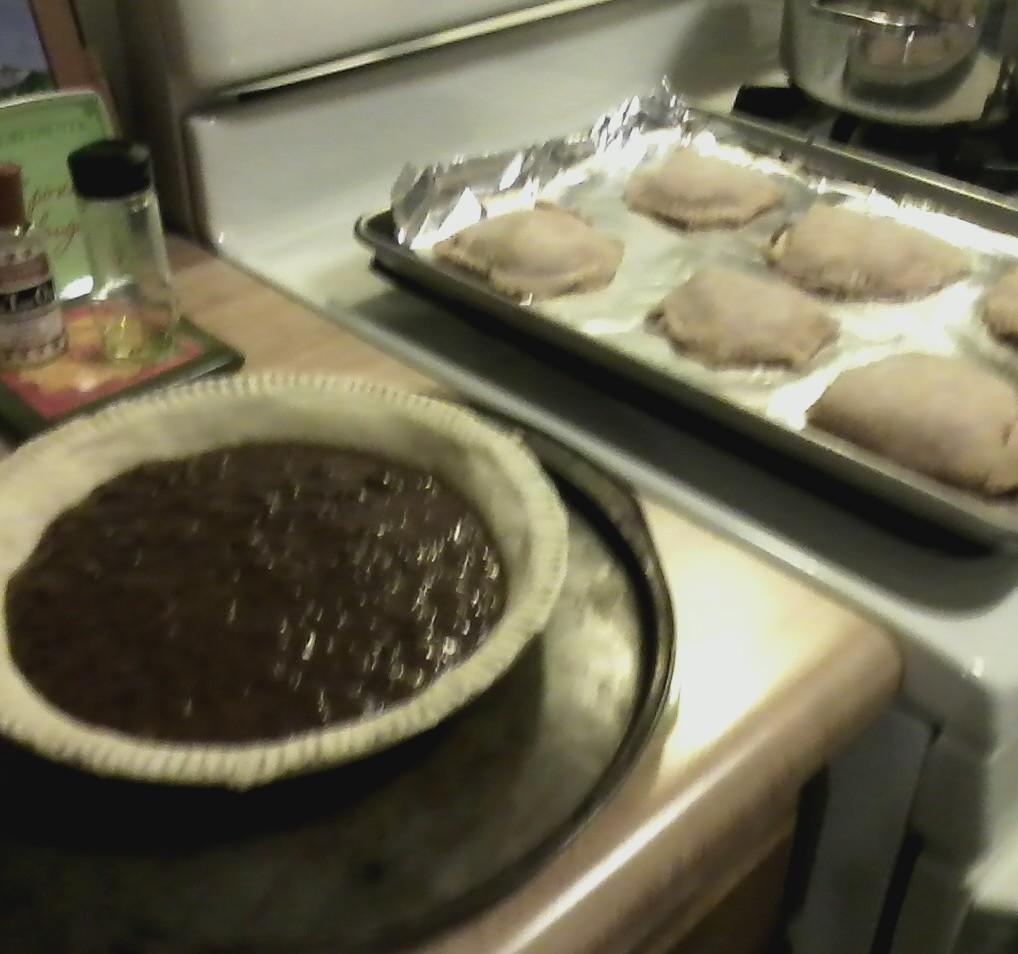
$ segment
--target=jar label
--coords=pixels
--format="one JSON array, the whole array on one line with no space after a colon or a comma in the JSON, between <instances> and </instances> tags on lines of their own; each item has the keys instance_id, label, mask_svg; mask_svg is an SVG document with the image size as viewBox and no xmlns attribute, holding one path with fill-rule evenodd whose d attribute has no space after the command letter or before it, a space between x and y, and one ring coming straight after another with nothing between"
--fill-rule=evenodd
<instances>
[{"instance_id":1,"label":"jar label","mask_svg":"<svg viewBox=\"0 0 1018 954\"><path fill-rule=\"evenodd\" d=\"M66 342L63 316L55 297L53 283L42 259L44 269L37 284L26 286L22 285L26 274L23 270L10 282L6 271L0 272L0 362L11 364L34 363L54 357L64 349Z\"/></svg>"},{"instance_id":2,"label":"jar label","mask_svg":"<svg viewBox=\"0 0 1018 954\"><path fill-rule=\"evenodd\" d=\"M31 252L26 255L18 255L12 252L0 256L0 295L14 291L33 288L50 279L50 271L48 261L45 255Z\"/></svg>"}]
</instances>

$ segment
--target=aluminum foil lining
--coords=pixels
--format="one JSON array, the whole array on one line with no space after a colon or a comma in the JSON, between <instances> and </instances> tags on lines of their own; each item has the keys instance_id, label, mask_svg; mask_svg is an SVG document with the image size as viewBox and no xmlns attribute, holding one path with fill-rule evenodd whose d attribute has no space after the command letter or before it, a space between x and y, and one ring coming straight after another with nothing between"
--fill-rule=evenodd
<instances>
[{"instance_id":1,"label":"aluminum foil lining","mask_svg":"<svg viewBox=\"0 0 1018 954\"><path fill-rule=\"evenodd\" d=\"M873 188L811 171L808 156L783 155L780 146L749 148L744 131L725 117L695 109L663 84L653 94L631 98L576 136L558 139L515 152L456 160L421 170L407 167L393 187L393 212L400 242L426 257L433 244L486 217L550 201L575 210L595 226L625 241L625 258L612 284L600 291L525 304L534 313L592 337L603 345L799 432L805 427L807 410L841 371L896 353L919 352L966 356L1004 373L1018 385L1018 352L992 338L979 319L980 302L991 284L1018 263L1018 237L978 226L925 199L885 194ZM777 234L819 200L899 221L961 247L972 256L971 275L929 297L902 303L826 303L828 312L842 323L841 338L818 355L811 366L795 373L770 367L715 371L679 354L646 318L653 306L707 263L724 263L763 273L769 269L766 252ZM674 229L628 210L622 198L626 182L636 168L681 145L762 171L781 181L787 192L784 204L739 229L697 231Z\"/></svg>"},{"instance_id":2,"label":"aluminum foil lining","mask_svg":"<svg viewBox=\"0 0 1018 954\"><path fill-rule=\"evenodd\" d=\"M461 157L421 169L407 164L392 188L391 202L399 242L413 248L426 248L491 214L533 206L547 189L555 189L571 179L571 171L586 160L606 159L605 170L617 167L630 168L619 162L620 153L628 154L631 142L637 150L647 133L684 130L691 118L691 108L663 81L660 88L648 96L635 96L600 118L588 129L572 137L558 138L519 150L474 157Z\"/></svg>"}]
</instances>

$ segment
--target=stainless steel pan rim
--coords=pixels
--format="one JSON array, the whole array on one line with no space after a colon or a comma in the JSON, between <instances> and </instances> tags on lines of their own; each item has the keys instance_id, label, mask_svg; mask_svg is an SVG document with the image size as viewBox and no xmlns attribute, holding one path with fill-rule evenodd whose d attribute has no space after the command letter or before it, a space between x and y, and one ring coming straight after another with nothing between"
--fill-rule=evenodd
<instances>
[{"instance_id":1,"label":"stainless steel pan rim","mask_svg":"<svg viewBox=\"0 0 1018 954\"><path fill-rule=\"evenodd\" d=\"M939 31L948 23L974 27L978 21L974 14L949 21L921 9L896 10L892 9L874 9L872 3L860 2L856 0L810 0L811 7L818 12L839 19L849 20L857 24L911 31Z\"/></svg>"},{"instance_id":2,"label":"stainless steel pan rim","mask_svg":"<svg viewBox=\"0 0 1018 954\"><path fill-rule=\"evenodd\" d=\"M1009 69L1000 49L1000 37L994 35L1003 22L1007 0L963 0L902 4L864 0L786 0L782 36L782 60L792 82L817 99L837 109L869 119L901 125L936 127L954 123L984 121L994 111L997 95Z\"/></svg>"}]
</instances>

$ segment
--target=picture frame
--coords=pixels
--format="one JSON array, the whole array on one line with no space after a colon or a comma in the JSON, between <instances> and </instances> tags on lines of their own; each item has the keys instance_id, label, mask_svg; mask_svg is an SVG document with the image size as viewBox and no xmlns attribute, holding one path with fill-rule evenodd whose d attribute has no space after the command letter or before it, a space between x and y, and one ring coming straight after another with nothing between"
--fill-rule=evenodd
<instances>
[{"instance_id":1,"label":"picture frame","mask_svg":"<svg viewBox=\"0 0 1018 954\"><path fill-rule=\"evenodd\" d=\"M100 93L112 115L112 104L107 86L97 65L85 48L71 0L0 0L0 101L18 96L30 95L71 88L89 88Z\"/></svg>"},{"instance_id":2,"label":"picture frame","mask_svg":"<svg viewBox=\"0 0 1018 954\"><path fill-rule=\"evenodd\" d=\"M0 162L10 162L22 167L26 211L38 235L43 239L53 272L56 290L61 300L71 300L89 293L92 283L91 268L80 224L80 210L73 190L66 157L76 149L93 141L114 136L115 128L104 101L95 90L77 87L67 90L51 91L0 99Z\"/></svg>"}]
</instances>

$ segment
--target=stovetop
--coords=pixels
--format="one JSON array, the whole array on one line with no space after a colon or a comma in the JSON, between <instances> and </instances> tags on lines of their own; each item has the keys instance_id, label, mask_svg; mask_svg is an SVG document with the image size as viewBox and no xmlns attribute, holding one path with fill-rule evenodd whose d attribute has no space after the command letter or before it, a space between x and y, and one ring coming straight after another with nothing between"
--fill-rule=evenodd
<instances>
[{"instance_id":1,"label":"stovetop","mask_svg":"<svg viewBox=\"0 0 1018 954\"><path fill-rule=\"evenodd\" d=\"M950 176L970 184L1018 197L1018 112L993 125L953 125L931 129L896 126L862 119L821 104L794 86L745 86L737 93L734 109L750 117L772 121L807 133L814 139L862 149L918 167Z\"/></svg>"}]
</instances>

